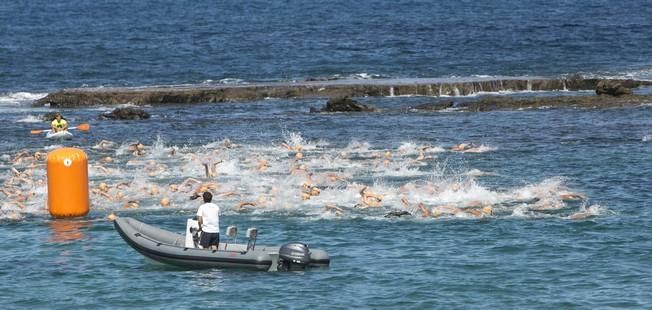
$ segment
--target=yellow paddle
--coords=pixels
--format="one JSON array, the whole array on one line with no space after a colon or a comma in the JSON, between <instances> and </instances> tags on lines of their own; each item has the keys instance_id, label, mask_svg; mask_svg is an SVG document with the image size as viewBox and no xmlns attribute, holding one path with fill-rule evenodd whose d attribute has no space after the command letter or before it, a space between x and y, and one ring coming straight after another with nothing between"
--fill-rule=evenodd
<instances>
[{"instance_id":1,"label":"yellow paddle","mask_svg":"<svg viewBox=\"0 0 652 310\"><path fill-rule=\"evenodd\" d=\"M77 129L77 130L86 131L90 130L90 126L88 123L84 123L74 127L69 127L68 130ZM43 130L31 130L30 133L33 134L39 134L48 131L52 130L50 129L47 129Z\"/></svg>"}]
</instances>

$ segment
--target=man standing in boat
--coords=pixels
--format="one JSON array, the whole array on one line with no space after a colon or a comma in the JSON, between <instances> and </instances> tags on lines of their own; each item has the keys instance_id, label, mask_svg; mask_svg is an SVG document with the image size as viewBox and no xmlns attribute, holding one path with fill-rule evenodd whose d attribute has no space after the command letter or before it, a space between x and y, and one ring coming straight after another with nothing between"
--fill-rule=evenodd
<instances>
[{"instance_id":1,"label":"man standing in boat","mask_svg":"<svg viewBox=\"0 0 652 310\"><path fill-rule=\"evenodd\" d=\"M198 209L197 213L199 229L201 231L200 244L205 250L209 248L217 250L219 241L219 215L220 211L219 206L211 202L212 200L212 194L207 191L202 194L204 203Z\"/></svg>"}]
</instances>

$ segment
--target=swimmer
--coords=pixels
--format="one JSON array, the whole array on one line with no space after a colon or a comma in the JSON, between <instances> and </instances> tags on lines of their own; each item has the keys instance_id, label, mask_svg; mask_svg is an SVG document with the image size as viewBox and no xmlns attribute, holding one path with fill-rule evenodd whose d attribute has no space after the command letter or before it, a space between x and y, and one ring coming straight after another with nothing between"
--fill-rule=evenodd
<instances>
[{"instance_id":1,"label":"swimmer","mask_svg":"<svg viewBox=\"0 0 652 310\"><path fill-rule=\"evenodd\" d=\"M444 215L456 215L462 212L463 211L459 208L454 206L448 205L443 205L445 206L441 206L433 207L430 212L431 216L436 218L441 216Z\"/></svg>"},{"instance_id":2,"label":"swimmer","mask_svg":"<svg viewBox=\"0 0 652 310\"><path fill-rule=\"evenodd\" d=\"M552 210L556 210L560 209L564 207L564 203L562 201L555 199L546 198L544 199L538 199L534 205L529 206L527 207L531 210L539 211Z\"/></svg>"},{"instance_id":3,"label":"swimmer","mask_svg":"<svg viewBox=\"0 0 652 310\"><path fill-rule=\"evenodd\" d=\"M238 145L232 142L231 141L230 139L226 138L225 138L222 144L225 148L230 149L238 147Z\"/></svg>"},{"instance_id":4,"label":"swimmer","mask_svg":"<svg viewBox=\"0 0 652 310\"><path fill-rule=\"evenodd\" d=\"M239 212L247 210L249 210L250 209L246 207L254 207L254 209L257 205L257 203L256 202L244 201L246 202L241 202L237 205L234 208L235 211Z\"/></svg>"},{"instance_id":5,"label":"swimmer","mask_svg":"<svg viewBox=\"0 0 652 310\"><path fill-rule=\"evenodd\" d=\"M12 200L11 203L12 203L21 209L25 209L26 208L25 204L24 204L21 202L16 200Z\"/></svg>"},{"instance_id":6,"label":"swimmer","mask_svg":"<svg viewBox=\"0 0 652 310\"><path fill-rule=\"evenodd\" d=\"M432 158L431 156L427 156L425 155L425 151L430 148L432 147L428 145L421 145L420 147L419 145L418 157L414 160L419 161L424 161L431 160Z\"/></svg>"},{"instance_id":7,"label":"swimmer","mask_svg":"<svg viewBox=\"0 0 652 310\"><path fill-rule=\"evenodd\" d=\"M291 146L286 143L282 143L281 146L286 149L290 151L299 152L301 152L303 148L301 145L299 145Z\"/></svg>"},{"instance_id":8,"label":"swimmer","mask_svg":"<svg viewBox=\"0 0 652 310\"><path fill-rule=\"evenodd\" d=\"M106 140L101 140L100 142L95 145L91 147L92 149L103 150L107 150L112 148L115 147L116 144L114 142Z\"/></svg>"},{"instance_id":9,"label":"swimmer","mask_svg":"<svg viewBox=\"0 0 652 310\"><path fill-rule=\"evenodd\" d=\"M96 194L94 195L102 196L110 200L112 200L112 198L108 193L108 188L106 184L105 183L101 183L99 187L94 189L91 189L91 193Z\"/></svg>"},{"instance_id":10,"label":"swimmer","mask_svg":"<svg viewBox=\"0 0 652 310\"><path fill-rule=\"evenodd\" d=\"M395 217L407 216L411 216L411 213L407 212L409 211L401 210L396 210L388 212L384 217L386 218Z\"/></svg>"},{"instance_id":11,"label":"swimmer","mask_svg":"<svg viewBox=\"0 0 652 310\"><path fill-rule=\"evenodd\" d=\"M115 195L114 201L118 201L123 199L124 197L124 193L119 191Z\"/></svg>"},{"instance_id":12,"label":"swimmer","mask_svg":"<svg viewBox=\"0 0 652 310\"><path fill-rule=\"evenodd\" d=\"M346 181L347 179L346 177L338 175L337 173L330 172L326 174L326 175L329 181L334 183L338 181Z\"/></svg>"},{"instance_id":13,"label":"swimmer","mask_svg":"<svg viewBox=\"0 0 652 310\"><path fill-rule=\"evenodd\" d=\"M177 189L183 189L189 187L193 188L192 187L192 184L201 184L202 182L196 179L192 178L188 178L182 182L178 187L177 185Z\"/></svg>"},{"instance_id":14,"label":"swimmer","mask_svg":"<svg viewBox=\"0 0 652 310\"><path fill-rule=\"evenodd\" d=\"M406 197L402 197L400 200L400 201L405 209L409 209L410 207L410 203Z\"/></svg>"},{"instance_id":15,"label":"swimmer","mask_svg":"<svg viewBox=\"0 0 652 310\"><path fill-rule=\"evenodd\" d=\"M206 178L212 177L216 177L218 175L217 168L216 166L221 163L223 162L223 160L219 160L221 161L211 163L210 168L208 163L204 163L201 165L203 165L205 170L205 174Z\"/></svg>"},{"instance_id":16,"label":"swimmer","mask_svg":"<svg viewBox=\"0 0 652 310\"><path fill-rule=\"evenodd\" d=\"M463 212L474 217L482 217L489 216L493 215L493 208L490 206L485 206L480 209L462 209Z\"/></svg>"},{"instance_id":17,"label":"swimmer","mask_svg":"<svg viewBox=\"0 0 652 310\"><path fill-rule=\"evenodd\" d=\"M133 143L128 146L128 151L132 153L132 155L137 156L141 156L145 154L145 147L142 143L138 142Z\"/></svg>"},{"instance_id":18,"label":"swimmer","mask_svg":"<svg viewBox=\"0 0 652 310\"><path fill-rule=\"evenodd\" d=\"M480 207L484 205L484 203L480 201L474 200L472 201L468 201L463 204L467 207Z\"/></svg>"},{"instance_id":19,"label":"swimmer","mask_svg":"<svg viewBox=\"0 0 652 310\"><path fill-rule=\"evenodd\" d=\"M96 165L92 166L92 167L100 171L104 174L110 174L110 173L109 169L106 168L100 165Z\"/></svg>"},{"instance_id":20,"label":"swimmer","mask_svg":"<svg viewBox=\"0 0 652 310\"><path fill-rule=\"evenodd\" d=\"M431 216L431 214L430 212L425 206L422 202L420 202L417 207L419 208L419 210L424 218Z\"/></svg>"},{"instance_id":21,"label":"swimmer","mask_svg":"<svg viewBox=\"0 0 652 310\"><path fill-rule=\"evenodd\" d=\"M12 161L13 165L17 165L22 164L24 158L25 159L29 158L31 159L33 158L27 150L22 150L14 156L14 158Z\"/></svg>"},{"instance_id":22,"label":"swimmer","mask_svg":"<svg viewBox=\"0 0 652 310\"><path fill-rule=\"evenodd\" d=\"M220 186L216 183L212 182L207 182L209 183L200 183L196 188L190 198L192 200L199 198L204 192L208 192L216 189Z\"/></svg>"},{"instance_id":23,"label":"swimmer","mask_svg":"<svg viewBox=\"0 0 652 310\"><path fill-rule=\"evenodd\" d=\"M453 151L464 152L477 147L474 143L470 142L468 143L461 143L451 147L449 150Z\"/></svg>"},{"instance_id":24,"label":"swimmer","mask_svg":"<svg viewBox=\"0 0 652 310\"><path fill-rule=\"evenodd\" d=\"M589 212L586 210L582 211L579 211L572 214L567 217L566 218L566 219L575 220L581 220L586 219L595 215L590 212Z\"/></svg>"},{"instance_id":25,"label":"swimmer","mask_svg":"<svg viewBox=\"0 0 652 310\"><path fill-rule=\"evenodd\" d=\"M559 198L563 201L573 201L582 200L586 198L583 195L575 193L561 193L560 195L559 193Z\"/></svg>"},{"instance_id":26,"label":"swimmer","mask_svg":"<svg viewBox=\"0 0 652 310\"><path fill-rule=\"evenodd\" d=\"M95 190L91 190L92 193L97 195L102 196L110 200L112 200L112 197L107 193L102 192Z\"/></svg>"},{"instance_id":27,"label":"swimmer","mask_svg":"<svg viewBox=\"0 0 652 310\"><path fill-rule=\"evenodd\" d=\"M170 199L167 197L163 197L160 201L160 205L164 207L170 207Z\"/></svg>"},{"instance_id":28,"label":"swimmer","mask_svg":"<svg viewBox=\"0 0 652 310\"><path fill-rule=\"evenodd\" d=\"M344 210L336 206L331 204L328 204L324 206L324 207L326 211L335 213L336 216L341 216L344 214Z\"/></svg>"},{"instance_id":29,"label":"swimmer","mask_svg":"<svg viewBox=\"0 0 652 310\"><path fill-rule=\"evenodd\" d=\"M41 151L36 151L33 156L35 160L39 161L44 160L47 158L47 153L39 152Z\"/></svg>"},{"instance_id":30,"label":"swimmer","mask_svg":"<svg viewBox=\"0 0 652 310\"><path fill-rule=\"evenodd\" d=\"M103 192L108 192L108 191L110 188L106 183L102 182L98 185L98 189Z\"/></svg>"},{"instance_id":31,"label":"swimmer","mask_svg":"<svg viewBox=\"0 0 652 310\"><path fill-rule=\"evenodd\" d=\"M132 200L129 201L123 205L123 208L134 209L135 209L139 208L139 204L138 201Z\"/></svg>"},{"instance_id":32,"label":"swimmer","mask_svg":"<svg viewBox=\"0 0 652 310\"><path fill-rule=\"evenodd\" d=\"M240 194L236 192L232 191L230 191L228 192L220 193L214 196L224 197L239 196L240 196Z\"/></svg>"},{"instance_id":33,"label":"swimmer","mask_svg":"<svg viewBox=\"0 0 652 310\"><path fill-rule=\"evenodd\" d=\"M142 171L148 174L148 176L153 177L166 171L167 167L167 165L163 164L159 164L157 163L153 160L149 160L143 168Z\"/></svg>"},{"instance_id":34,"label":"swimmer","mask_svg":"<svg viewBox=\"0 0 652 310\"><path fill-rule=\"evenodd\" d=\"M294 162L291 166L290 170L290 174L292 175L296 175L301 173L305 173L307 168L305 164L302 164L297 167Z\"/></svg>"},{"instance_id":35,"label":"swimmer","mask_svg":"<svg viewBox=\"0 0 652 310\"><path fill-rule=\"evenodd\" d=\"M255 168L256 170L261 171L265 171L270 167L269 163L266 159L262 159L260 160L259 160Z\"/></svg>"},{"instance_id":36,"label":"swimmer","mask_svg":"<svg viewBox=\"0 0 652 310\"><path fill-rule=\"evenodd\" d=\"M112 212L108 215L107 215L106 219L110 221L113 221L117 219L119 217L114 213Z\"/></svg>"},{"instance_id":37,"label":"swimmer","mask_svg":"<svg viewBox=\"0 0 652 310\"><path fill-rule=\"evenodd\" d=\"M430 216L430 212L421 201L417 206L417 207L421 213L422 217L426 218ZM412 209L411 205L407 198L406 197L402 197L401 200L401 202L404 208L410 210Z\"/></svg>"},{"instance_id":38,"label":"swimmer","mask_svg":"<svg viewBox=\"0 0 652 310\"><path fill-rule=\"evenodd\" d=\"M359 208L366 208L371 207L375 208L380 207L383 197L382 195L378 194L376 194L370 191L367 186L364 186L360 192L362 203L364 205Z\"/></svg>"}]
</instances>

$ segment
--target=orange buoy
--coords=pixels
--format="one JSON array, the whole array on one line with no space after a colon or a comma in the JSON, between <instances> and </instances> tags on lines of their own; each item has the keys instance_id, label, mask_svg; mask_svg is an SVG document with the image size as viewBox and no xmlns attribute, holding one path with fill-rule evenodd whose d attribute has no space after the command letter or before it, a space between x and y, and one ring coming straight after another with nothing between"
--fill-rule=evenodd
<instances>
[{"instance_id":1,"label":"orange buoy","mask_svg":"<svg viewBox=\"0 0 652 310\"><path fill-rule=\"evenodd\" d=\"M74 217L86 215L89 211L88 162L88 158L84 151L74 148L60 148L48 153L47 160L48 210L53 217Z\"/></svg>"}]
</instances>

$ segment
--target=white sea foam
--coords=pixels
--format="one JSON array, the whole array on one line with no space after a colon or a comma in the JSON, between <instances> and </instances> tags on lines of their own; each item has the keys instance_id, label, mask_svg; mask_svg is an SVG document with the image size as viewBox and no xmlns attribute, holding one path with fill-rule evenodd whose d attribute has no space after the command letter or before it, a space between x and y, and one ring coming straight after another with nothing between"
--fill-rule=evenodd
<instances>
[{"instance_id":1,"label":"white sea foam","mask_svg":"<svg viewBox=\"0 0 652 310\"><path fill-rule=\"evenodd\" d=\"M44 122L40 117L32 115L28 115L24 117L17 120L15 121L18 123L40 123Z\"/></svg>"},{"instance_id":2,"label":"white sea foam","mask_svg":"<svg viewBox=\"0 0 652 310\"><path fill-rule=\"evenodd\" d=\"M18 92L10 93L0 94L0 106L11 106L28 105L32 103L36 100L40 99L48 95L46 93L40 93Z\"/></svg>"},{"instance_id":3,"label":"white sea foam","mask_svg":"<svg viewBox=\"0 0 652 310\"><path fill-rule=\"evenodd\" d=\"M618 72L609 72L593 73L589 73L582 76L585 78L612 79L632 79L637 80L652 81L652 68L643 68L641 69Z\"/></svg>"},{"instance_id":4,"label":"white sea foam","mask_svg":"<svg viewBox=\"0 0 652 310\"><path fill-rule=\"evenodd\" d=\"M233 78L222 78L224 79L220 79L219 82L221 84L247 84L243 79Z\"/></svg>"},{"instance_id":5,"label":"white sea foam","mask_svg":"<svg viewBox=\"0 0 652 310\"><path fill-rule=\"evenodd\" d=\"M463 175L473 177L488 176L492 176L496 174L489 172L487 172L477 169L472 169L468 171L463 173Z\"/></svg>"}]
</instances>

